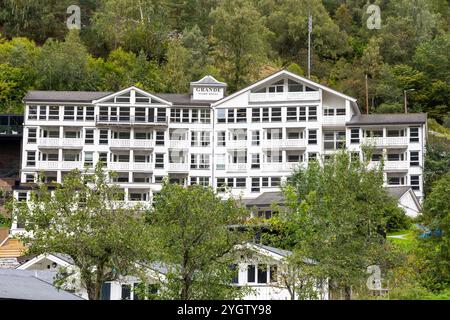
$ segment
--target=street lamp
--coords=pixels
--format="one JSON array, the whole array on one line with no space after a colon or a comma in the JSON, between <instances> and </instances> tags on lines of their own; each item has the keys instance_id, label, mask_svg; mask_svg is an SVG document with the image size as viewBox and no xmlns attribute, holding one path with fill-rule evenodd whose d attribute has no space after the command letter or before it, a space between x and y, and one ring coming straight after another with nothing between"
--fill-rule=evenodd
<instances>
[{"instance_id":1,"label":"street lamp","mask_svg":"<svg viewBox=\"0 0 450 320\"><path fill-rule=\"evenodd\" d=\"M407 92L414 91L416 90L414 89L406 89L408 90L404 90L404 104L405 114L408 113L407 106Z\"/></svg>"}]
</instances>

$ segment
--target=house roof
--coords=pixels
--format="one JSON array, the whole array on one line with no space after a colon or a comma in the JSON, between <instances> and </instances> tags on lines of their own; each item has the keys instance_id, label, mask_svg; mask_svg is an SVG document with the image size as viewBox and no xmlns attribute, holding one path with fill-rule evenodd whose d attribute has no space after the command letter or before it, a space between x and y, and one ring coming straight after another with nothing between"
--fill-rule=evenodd
<instances>
[{"instance_id":1,"label":"house roof","mask_svg":"<svg viewBox=\"0 0 450 320\"><path fill-rule=\"evenodd\" d=\"M47 271L32 271L12 269L0 269L0 299L10 299L33 300L83 300L83 299L71 293L61 289L58 289L51 284L57 272Z\"/></svg>"},{"instance_id":2,"label":"house roof","mask_svg":"<svg viewBox=\"0 0 450 320\"><path fill-rule=\"evenodd\" d=\"M198 100L193 100L191 95L187 93L158 93L154 95L170 102L174 105L195 106L209 106L211 105L211 101Z\"/></svg>"},{"instance_id":3,"label":"house roof","mask_svg":"<svg viewBox=\"0 0 450 320\"><path fill-rule=\"evenodd\" d=\"M292 254L292 252L288 250L285 250L269 246L255 243L252 243L252 245L263 249L275 254L280 255L278 256L286 257Z\"/></svg>"},{"instance_id":4,"label":"house roof","mask_svg":"<svg viewBox=\"0 0 450 320\"><path fill-rule=\"evenodd\" d=\"M282 192L265 192L253 199L249 199L243 200L244 204L248 206L252 206L271 205L272 203L276 203L278 204L283 202L283 197L281 193Z\"/></svg>"},{"instance_id":5,"label":"house roof","mask_svg":"<svg viewBox=\"0 0 450 320\"><path fill-rule=\"evenodd\" d=\"M59 102L63 101L72 102L79 102L92 103L93 100L96 100L112 94L113 92L84 91L35 91L31 90L33 91L29 91L23 99L24 102Z\"/></svg>"},{"instance_id":6,"label":"house roof","mask_svg":"<svg viewBox=\"0 0 450 320\"><path fill-rule=\"evenodd\" d=\"M210 75L206 75L201 79L197 81L193 82L190 82L190 85L200 85L217 86L227 86L227 84L219 81L212 76Z\"/></svg>"},{"instance_id":7,"label":"house roof","mask_svg":"<svg viewBox=\"0 0 450 320\"><path fill-rule=\"evenodd\" d=\"M407 192L412 188L409 186L393 186L395 187L389 186L391 187L386 187L386 189L390 195L394 197L398 200L399 199Z\"/></svg>"},{"instance_id":8,"label":"house roof","mask_svg":"<svg viewBox=\"0 0 450 320\"><path fill-rule=\"evenodd\" d=\"M351 119L346 125L363 125L394 124L421 124L426 122L427 118L426 113L410 113L408 114L395 113L391 114L369 114L353 115Z\"/></svg>"}]
</instances>

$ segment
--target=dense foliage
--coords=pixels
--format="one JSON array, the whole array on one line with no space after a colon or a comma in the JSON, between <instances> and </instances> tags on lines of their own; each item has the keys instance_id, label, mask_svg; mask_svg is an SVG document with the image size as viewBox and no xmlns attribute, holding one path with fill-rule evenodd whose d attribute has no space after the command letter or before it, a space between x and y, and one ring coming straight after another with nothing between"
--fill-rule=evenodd
<instances>
[{"instance_id":1,"label":"dense foliage","mask_svg":"<svg viewBox=\"0 0 450 320\"><path fill-rule=\"evenodd\" d=\"M365 74L369 76L369 103L371 112L402 112L403 89L416 89L408 93L408 104L411 111L427 111L442 124L449 115L450 70L450 9L446 0L404 0L374 1L381 7L381 29L367 29L369 0L283 0L134 0L68 1L4 0L0 11L0 112L21 111L21 100L27 89L78 90L115 90L134 84L151 91L186 92L188 83L207 73L227 82L231 92L284 66L301 74L307 70L307 53L308 13L313 15L312 52L312 78L358 98L364 108ZM67 6L77 3L81 9L81 29L78 34L70 35L66 26Z\"/></svg>"}]
</instances>

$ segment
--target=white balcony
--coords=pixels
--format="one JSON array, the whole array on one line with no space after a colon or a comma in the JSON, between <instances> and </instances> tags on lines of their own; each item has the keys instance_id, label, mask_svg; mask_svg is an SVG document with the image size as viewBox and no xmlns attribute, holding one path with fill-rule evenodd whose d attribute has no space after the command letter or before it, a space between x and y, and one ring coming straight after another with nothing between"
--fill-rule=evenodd
<instances>
[{"instance_id":1,"label":"white balcony","mask_svg":"<svg viewBox=\"0 0 450 320\"><path fill-rule=\"evenodd\" d=\"M82 147L84 144L82 139L80 138L65 138L61 139L61 146L66 147Z\"/></svg>"},{"instance_id":2,"label":"white balcony","mask_svg":"<svg viewBox=\"0 0 450 320\"><path fill-rule=\"evenodd\" d=\"M145 162L139 163L136 162L132 164L133 170L144 171L149 171L153 170L153 163L147 162Z\"/></svg>"},{"instance_id":3,"label":"white balcony","mask_svg":"<svg viewBox=\"0 0 450 320\"><path fill-rule=\"evenodd\" d=\"M167 167L167 170L171 172L188 172L189 170L189 163L169 163Z\"/></svg>"},{"instance_id":4,"label":"white balcony","mask_svg":"<svg viewBox=\"0 0 450 320\"><path fill-rule=\"evenodd\" d=\"M364 144L376 146L406 146L409 144L408 137L365 137L362 142Z\"/></svg>"},{"instance_id":5,"label":"white balcony","mask_svg":"<svg viewBox=\"0 0 450 320\"><path fill-rule=\"evenodd\" d=\"M38 145L44 147L59 147L60 145L60 138L39 138L38 141Z\"/></svg>"},{"instance_id":6,"label":"white balcony","mask_svg":"<svg viewBox=\"0 0 450 320\"><path fill-rule=\"evenodd\" d=\"M275 172L284 171L285 168L284 163L280 162L275 162L271 163L262 163L261 166L261 170L264 171Z\"/></svg>"},{"instance_id":7,"label":"white balcony","mask_svg":"<svg viewBox=\"0 0 450 320\"><path fill-rule=\"evenodd\" d=\"M344 115L340 115L338 116L323 116L323 124L326 125L340 125L344 126L346 121L346 116Z\"/></svg>"},{"instance_id":8,"label":"white balcony","mask_svg":"<svg viewBox=\"0 0 450 320\"><path fill-rule=\"evenodd\" d=\"M287 148L305 148L306 146L306 139L287 139L285 140L284 141L284 147Z\"/></svg>"},{"instance_id":9,"label":"white balcony","mask_svg":"<svg viewBox=\"0 0 450 320\"><path fill-rule=\"evenodd\" d=\"M37 164L36 168L40 170L58 170L60 162L58 161L38 161Z\"/></svg>"},{"instance_id":10,"label":"white balcony","mask_svg":"<svg viewBox=\"0 0 450 320\"><path fill-rule=\"evenodd\" d=\"M61 161L61 166L60 166L62 170L72 170L77 169L81 170L83 168L82 163L81 161L63 161L62 163Z\"/></svg>"},{"instance_id":11,"label":"white balcony","mask_svg":"<svg viewBox=\"0 0 450 320\"><path fill-rule=\"evenodd\" d=\"M169 148L179 148L186 149L190 147L190 141L188 140L169 140L168 144Z\"/></svg>"},{"instance_id":12,"label":"white balcony","mask_svg":"<svg viewBox=\"0 0 450 320\"><path fill-rule=\"evenodd\" d=\"M226 143L227 148L246 148L247 146L247 140L228 140Z\"/></svg>"},{"instance_id":13,"label":"white balcony","mask_svg":"<svg viewBox=\"0 0 450 320\"><path fill-rule=\"evenodd\" d=\"M130 162L110 162L107 169L115 171L120 170L129 170L131 166L130 167Z\"/></svg>"},{"instance_id":14,"label":"white balcony","mask_svg":"<svg viewBox=\"0 0 450 320\"><path fill-rule=\"evenodd\" d=\"M267 102L288 101L310 101L319 100L320 96L318 91L308 91L306 92L292 92L270 93L249 93L249 102Z\"/></svg>"},{"instance_id":15,"label":"white balcony","mask_svg":"<svg viewBox=\"0 0 450 320\"><path fill-rule=\"evenodd\" d=\"M285 171L293 171L298 169L304 166L304 163L292 162L287 162L289 163L285 163L284 166Z\"/></svg>"},{"instance_id":16,"label":"white balcony","mask_svg":"<svg viewBox=\"0 0 450 320\"><path fill-rule=\"evenodd\" d=\"M110 147L117 148L130 148L131 146L131 141L133 140L127 139L111 139L109 145L110 143Z\"/></svg>"},{"instance_id":17,"label":"white balcony","mask_svg":"<svg viewBox=\"0 0 450 320\"><path fill-rule=\"evenodd\" d=\"M247 168L247 164L245 163L231 163L227 165L227 171L230 172L246 172Z\"/></svg>"},{"instance_id":18,"label":"white balcony","mask_svg":"<svg viewBox=\"0 0 450 320\"><path fill-rule=\"evenodd\" d=\"M409 165L408 161L385 161L384 164L384 170L387 171L406 171L409 169ZM369 168L378 168L382 165L380 161L371 161L369 164Z\"/></svg>"},{"instance_id":19,"label":"white balcony","mask_svg":"<svg viewBox=\"0 0 450 320\"><path fill-rule=\"evenodd\" d=\"M155 144L155 141L153 140L135 139L131 141L133 141L133 147L136 148L154 148Z\"/></svg>"}]
</instances>

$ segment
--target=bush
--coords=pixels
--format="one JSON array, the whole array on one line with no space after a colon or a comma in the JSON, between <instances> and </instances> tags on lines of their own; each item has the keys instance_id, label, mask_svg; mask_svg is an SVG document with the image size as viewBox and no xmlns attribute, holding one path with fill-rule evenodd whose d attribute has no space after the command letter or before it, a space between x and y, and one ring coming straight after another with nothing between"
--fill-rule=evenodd
<instances>
[{"instance_id":1,"label":"bush","mask_svg":"<svg viewBox=\"0 0 450 320\"><path fill-rule=\"evenodd\" d=\"M389 232L393 232L402 230L409 229L412 223L412 219L406 215L404 210L400 208L396 207L391 207L386 210L385 214L386 220L386 231Z\"/></svg>"}]
</instances>

